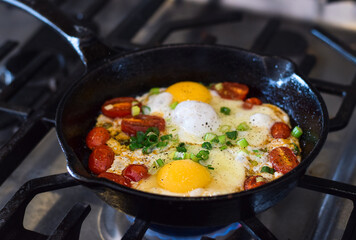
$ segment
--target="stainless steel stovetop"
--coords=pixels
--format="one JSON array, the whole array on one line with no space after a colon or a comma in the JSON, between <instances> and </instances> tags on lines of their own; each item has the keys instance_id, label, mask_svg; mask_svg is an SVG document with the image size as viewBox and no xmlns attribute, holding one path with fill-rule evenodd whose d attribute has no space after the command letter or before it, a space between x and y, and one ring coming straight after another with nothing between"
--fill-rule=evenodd
<instances>
[{"instance_id":1,"label":"stainless steel stovetop","mask_svg":"<svg viewBox=\"0 0 356 240\"><path fill-rule=\"evenodd\" d=\"M346 59L333 49L311 34L310 29L317 22L323 22L325 29L351 47L356 47L356 22L353 15L344 16L345 22L332 24L333 15L327 2L318 3L314 15L308 11L308 17L291 14L292 19L273 8L265 9L263 4L258 1L252 7L245 1L222 1L225 5L224 10L242 12L243 19L239 21L222 22L188 29L179 29L169 34L164 43L173 43L207 41L249 49L269 21L278 15L282 15L279 37L293 36L289 49L294 46L297 51L288 53L290 58L297 62L302 61L298 51L304 51L313 57L316 62L309 75L310 78L320 79L349 86L355 77L356 69L355 62ZM351 201L296 187L289 196L270 209L257 216L278 239L341 239L353 206ZM120 239L130 224L130 219L106 205L89 190L81 186L58 190L37 195L27 207L24 222L25 228L49 235L62 219L67 211L77 202L90 203L91 211L83 223L79 239ZM165 1L157 11L134 37L132 42L124 41L111 32L124 20L140 1L121 1L110 1L97 13L93 14L93 26L98 30L98 34L114 46L124 45L137 47L154 38L156 32L162 24L169 21L193 18L206 8L207 3L203 1L188 2L184 1ZM356 116L354 112L347 127L342 130L330 133L321 152L309 168L306 174L356 185ZM65 158L60 148L53 127L0 187L0 210L22 184L31 179L54 174L66 172ZM19 55L24 58L20 48L32 49L27 46L28 41L35 42L41 40L32 37L42 31L43 25L37 20L21 11L0 3L0 46L11 39L18 42L13 51L0 62L0 89L10 84L25 63L10 64L11 60ZM65 60L76 66L80 64L66 49L63 55L55 53L59 60L56 72L66 72L61 74L46 73L40 77L28 76L33 79L26 83L26 91L7 101L19 104L23 97L35 93L39 88L54 92L60 83L59 79L64 76L73 76L78 67L66 66ZM20 126L21 119L5 125L0 131L0 146L4 146ZM331 117L335 115L341 103L341 98L328 94L322 94ZM83 7L83 0L75 3L63 2L62 8L81 19L79 12ZM37 109L43 101L39 92L38 102L34 101L29 107ZM319 14L323 9L329 17L319 18L315 14ZM57 48L48 46L45 51L53 53ZM7 113L0 118L0 123L10 115ZM280 54L286 54L282 48ZM62 46L64 41L58 40ZM9 71L8 66L13 66Z\"/></svg>"}]
</instances>

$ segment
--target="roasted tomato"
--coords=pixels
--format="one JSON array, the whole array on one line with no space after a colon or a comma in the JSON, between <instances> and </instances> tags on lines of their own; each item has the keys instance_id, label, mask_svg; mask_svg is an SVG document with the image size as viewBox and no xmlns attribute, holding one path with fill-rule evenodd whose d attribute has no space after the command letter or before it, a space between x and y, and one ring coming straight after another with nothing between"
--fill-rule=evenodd
<instances>
[{"instance_id":1,"label":"roasted tomato","mask_svg":"<svg viewBox=\"0 0 356 240\"><path fill-rule=\"evenodd\" d=\"M136 182L140 181L140 180L148 177L149 176L147 167L145 165L131 164L130 164L122 171L123 176L131 180Z\"/></svg>"},{"instance_id":2,"label":"roasted tomato","mask_svg":"<svg viewBox=\"0 0 356 240\"><path fill-rule=\"evenodd\" d=\"M271 128L271 134L273 137L274 138L281 138L285 139L289 137L291 132L291 130L288 125L282 122L276 122Z\"/></svg>"},{"instance_id":3,"label":"roasted tomato","mask_svg":"<svg viewBox=\"0 0 356 240\"><path fill-rule=\"evenodd\" d=\"M214 84L212 87L212 89L216 90L220 96L221 97L226 99L239 100L244 100L249 91L249 89L247 85L233 82L221 82L223 83Z\"/></svg>"},{"instance_id":4,"label":"roasted tomato","mask_svg":"<svg viewBox=\"0 0 356 240\"><path fill-rule=\"evenodd\" d=\"M134 136L139 131L145 132L148 128L153 127L157 127L162 132L165 128L165 120L162 118L158 116L144 115L139 115L134 117L124 118L121 123L121 130L125 133L131 136Z\"/></svg>"},{"instance_id":5,"label":"roasted tomato","mask_svg":"<svg viewBox=\"0 0 356 240\"><path fill-rule=\"evenodd\" d=\"M269 156L269 160L272 164L275 170L284 174L288 173L290 171L296 167L297 167L299 163L296 156L295 155L292 151L292 150L286 147L279 147L274 149L269 153L268 158Z\"/></svg>"},{"instance_id":6,"label":"roasted tomato","mask_svg":"<svg viewBox=\"0 0 356 240\"><path fill-rule=\"evenodd\" d=\"M258 176L251 176L247 177L244 183L244 190L247 190L255 188L263 185L267 183L265 179L261 176L257 175Z\"/></svg>"},{"instance_id":7,"label":"roasted tomato","mask_svg":"<svg viewBox=\"0 0 356 240\"><path fill-rule=\"evenodd\" d=\"M250 109L255 105L261 105L262 103L263 102L259 99L254 97L253 98L249 98L245 100L242 106L245 109Z\"/></svg>"},{"instance_id":8,"label":"roasted tomato","mask_svg":"<svg viewBox=\"0 0 356 240\"><path fill-rule=\"evenodd\" d=\"M120 117L130 116L131 114L131 110L133 105L132 102L137 102L137 106L141 108L141 103L136 100L135 98L129 97L119 97L107 101L102 105L101 110L104 115L111 118Z\"/></svg>"},{"instance_id":9,"label":"roasted tomato","mask_svg":"<svg viewBox=\"0 0 356 240\"><path fill-rule=\"evenodd\" d=\"M131 187L131 183L130 179L127 178L121 175L115 174L116 173L103 172L98 175L99 178L105 178L109 180L125 186L130 187Z\"/></svg>"},{"instance_id":10,"label":"roasted tomato","mask_svg":"<svg viewBox=\"0 0 356 240\"><path fill-rule=\"evenodd\" d=\"M88 165L90 170L95 174L99 174L106 171L109 167L110 168L114 160L115 155L112 149L106 145L102 145L95 148L89 157L89 160Z\"/></svg>"},{"instance_id":11,"label":"roasted tomato","mask_svg":"<svg viewBox=\"0 0 356 240\"><path fill-rule=\"evenodd\" d=\"M91 149L95 149L94 148L105 144L110 138L110 134L105 128L101 127L95 127L89 132L86 138L86 142L87 146Z\"/></svg>"}]
</instances>

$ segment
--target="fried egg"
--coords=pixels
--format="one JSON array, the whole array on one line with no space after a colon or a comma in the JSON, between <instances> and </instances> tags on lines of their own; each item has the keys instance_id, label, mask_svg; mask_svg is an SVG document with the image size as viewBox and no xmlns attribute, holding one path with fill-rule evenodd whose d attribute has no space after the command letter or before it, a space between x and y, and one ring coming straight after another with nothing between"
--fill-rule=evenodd
<instances>
[{"instance_id":1,"label":"fried egg","mask_svg":"<svg viewBox=\"0 0 356 240\"><path fill-rule=\"evenodd\" d=\"M246 176L259 175L270 181L284 175L278 172L272 173L260 172L263 167L274 167L268 160L268 152L277 147L286 146L290 148L299 147L298 139L291 136L287 139L274 139L270 133L272 125L277 122L282 122L290 126L288 115L282 109L270 104L255 105L252 109L243 109L243 100L230 100L222 98L215 90L210 90L202 84L193 82L180 82L165 88L161 88L157 94L145 94L136 98L151 110L149 114L164 117L166 124L166 129L159 134L172 136L165 147L156 148L150 153L143 153L142 149L130 150L128 146L114 138L110 139L107 143L114 151L116 155L114 162L108 172L121 174L127 164L143 164L149 168L150 177L133 183L133 187L139 190L153 193L177 196L211 196L243 191ZM120 132L120 121L112 119L113 125L109 130ZM108 118L99 116L97 121L98 126L108 122ZM202 160L199 155L203 151L208 151L208 157ZM177 152L178 144L184 144L185 152ZM211 143L211 148L207 149L202 146L206 142ZM236 132L236 136L228 137L227 132ZM163 162L163 166L156 165L158 158ZM227 114L220 109L227 108L231 111ZM208 135L216 137L207 140Z\"/></svg>"}]
</instances>

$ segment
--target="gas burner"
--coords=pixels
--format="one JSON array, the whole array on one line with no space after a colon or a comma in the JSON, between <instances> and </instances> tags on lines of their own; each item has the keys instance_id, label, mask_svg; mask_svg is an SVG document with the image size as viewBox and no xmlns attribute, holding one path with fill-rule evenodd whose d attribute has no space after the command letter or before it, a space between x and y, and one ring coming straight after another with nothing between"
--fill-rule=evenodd
<instances>
[{"instance_id":1,"label":"gas burner","mask_svg":"<svg viewBox=\"0 0 356 240\"><path fill-rule=\"evenodd\" d=\"M238 223L234 223L227 226L216 227L208 228L177 228L165 226L160 226L152 224L147 230L144 235L143 239L148 240L200 240L204 237L209 238L220 240L227 239L233 235L237 229L238 229L242 226ZM117 240L122 238L128 230L130 226L134 225L135 218L118 211L107 205L103 205L99 214L98 221L97 220L99 232L103 239L112 240Z\"/></svg>"}]
</instances>

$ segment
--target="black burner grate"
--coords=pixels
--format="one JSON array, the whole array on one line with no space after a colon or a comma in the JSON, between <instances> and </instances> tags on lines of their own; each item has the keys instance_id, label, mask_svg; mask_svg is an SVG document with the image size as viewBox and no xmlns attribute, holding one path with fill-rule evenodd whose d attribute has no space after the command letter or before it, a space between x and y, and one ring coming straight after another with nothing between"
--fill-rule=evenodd
<instances>
[{"instance_id":1,"label":"black burner grate","mask_svg":"<svg viewBox=\"0 0 356 240\"><path fill-rule=\"evenodd\" d=\"M60 62L58 53L47 51L36 53L34 59L20 71L10 84L2 87L0 95L0 114L6 113L16 116L22 120L18 130L0 150L0 184L4 182L13 171L54 125L54 113L59 100L68 87L70 83L80 76L71 74L68 68L61 72L61 82L55 92L49 96L43 104L35 108L24 105L19 105L12 101L13 97L29 82L36 76L48 68L47 63L53 60ZM5 239L78 239L81 225L90 210L90 205L79 203L75 204L52 234L48 236L25 229L22 224L26 207L35 195L44 192L74 186L79 184L66 173L31 180L23 185L0 212L0 235ZM171 33L178 30L243 20L243 13L239 11L213 11L217 7L215 0L194 18L167 22L160 27L146 43L145 47L163 43ZM125 49L138 47L130 42L134 36L153 15L165 1L161 0L150 0L138 5L109 35L106 40L119 47ZM317 79L310 79L320 91L343 97L343 101L337 115L330 122L330 131L335 131L343 128L348 124L356 102L356 79L348 86L332 83ZM300 182L300 187L318 192L349 199L356 203L356 187L351 185L329 180L305 175ZM255 40L250 50L263 53L272 53L280 51L280 44L278 49L274 49L273 41L279 36L288 37L288 33L280 31L281 19L271 19ZM339 52L346 58L356 64L356 56L354 51L345 44L322 29L318 27L312 29L311 33ZM247 232L256 239L276 239L272 233L255 217L241 222ZM76 15L77 19L83 21L89 26L94 26L91 20L105 5L107 1L94 1L86 10ZM150 224L137 218L134 223L122 239L138 239L143 237ZM308 75L316 61L314 56L301 51L298 63L300 70L304 75ZM356 216L355 209L353 209L342 239L356 239ZM13 52L18 46L17 42L9 40L0 46L0 61ZM218 37L202 32L200 42L215 43ZM34 37L37 43L40 35L58 37L44 26ZM248 235L242 230L237 230L230 239ZM288 39L282 39L286 49L290 48ZM73 61L72 56L69 52L65 60L69 62ZM79 66L76 66L74 72L78 72ZM303 51L303 43L300 43L301 48ZM211 239L206 236L201 239ZM21 48L25 51L26 47Z\"/></svg>"}]
</instances>

